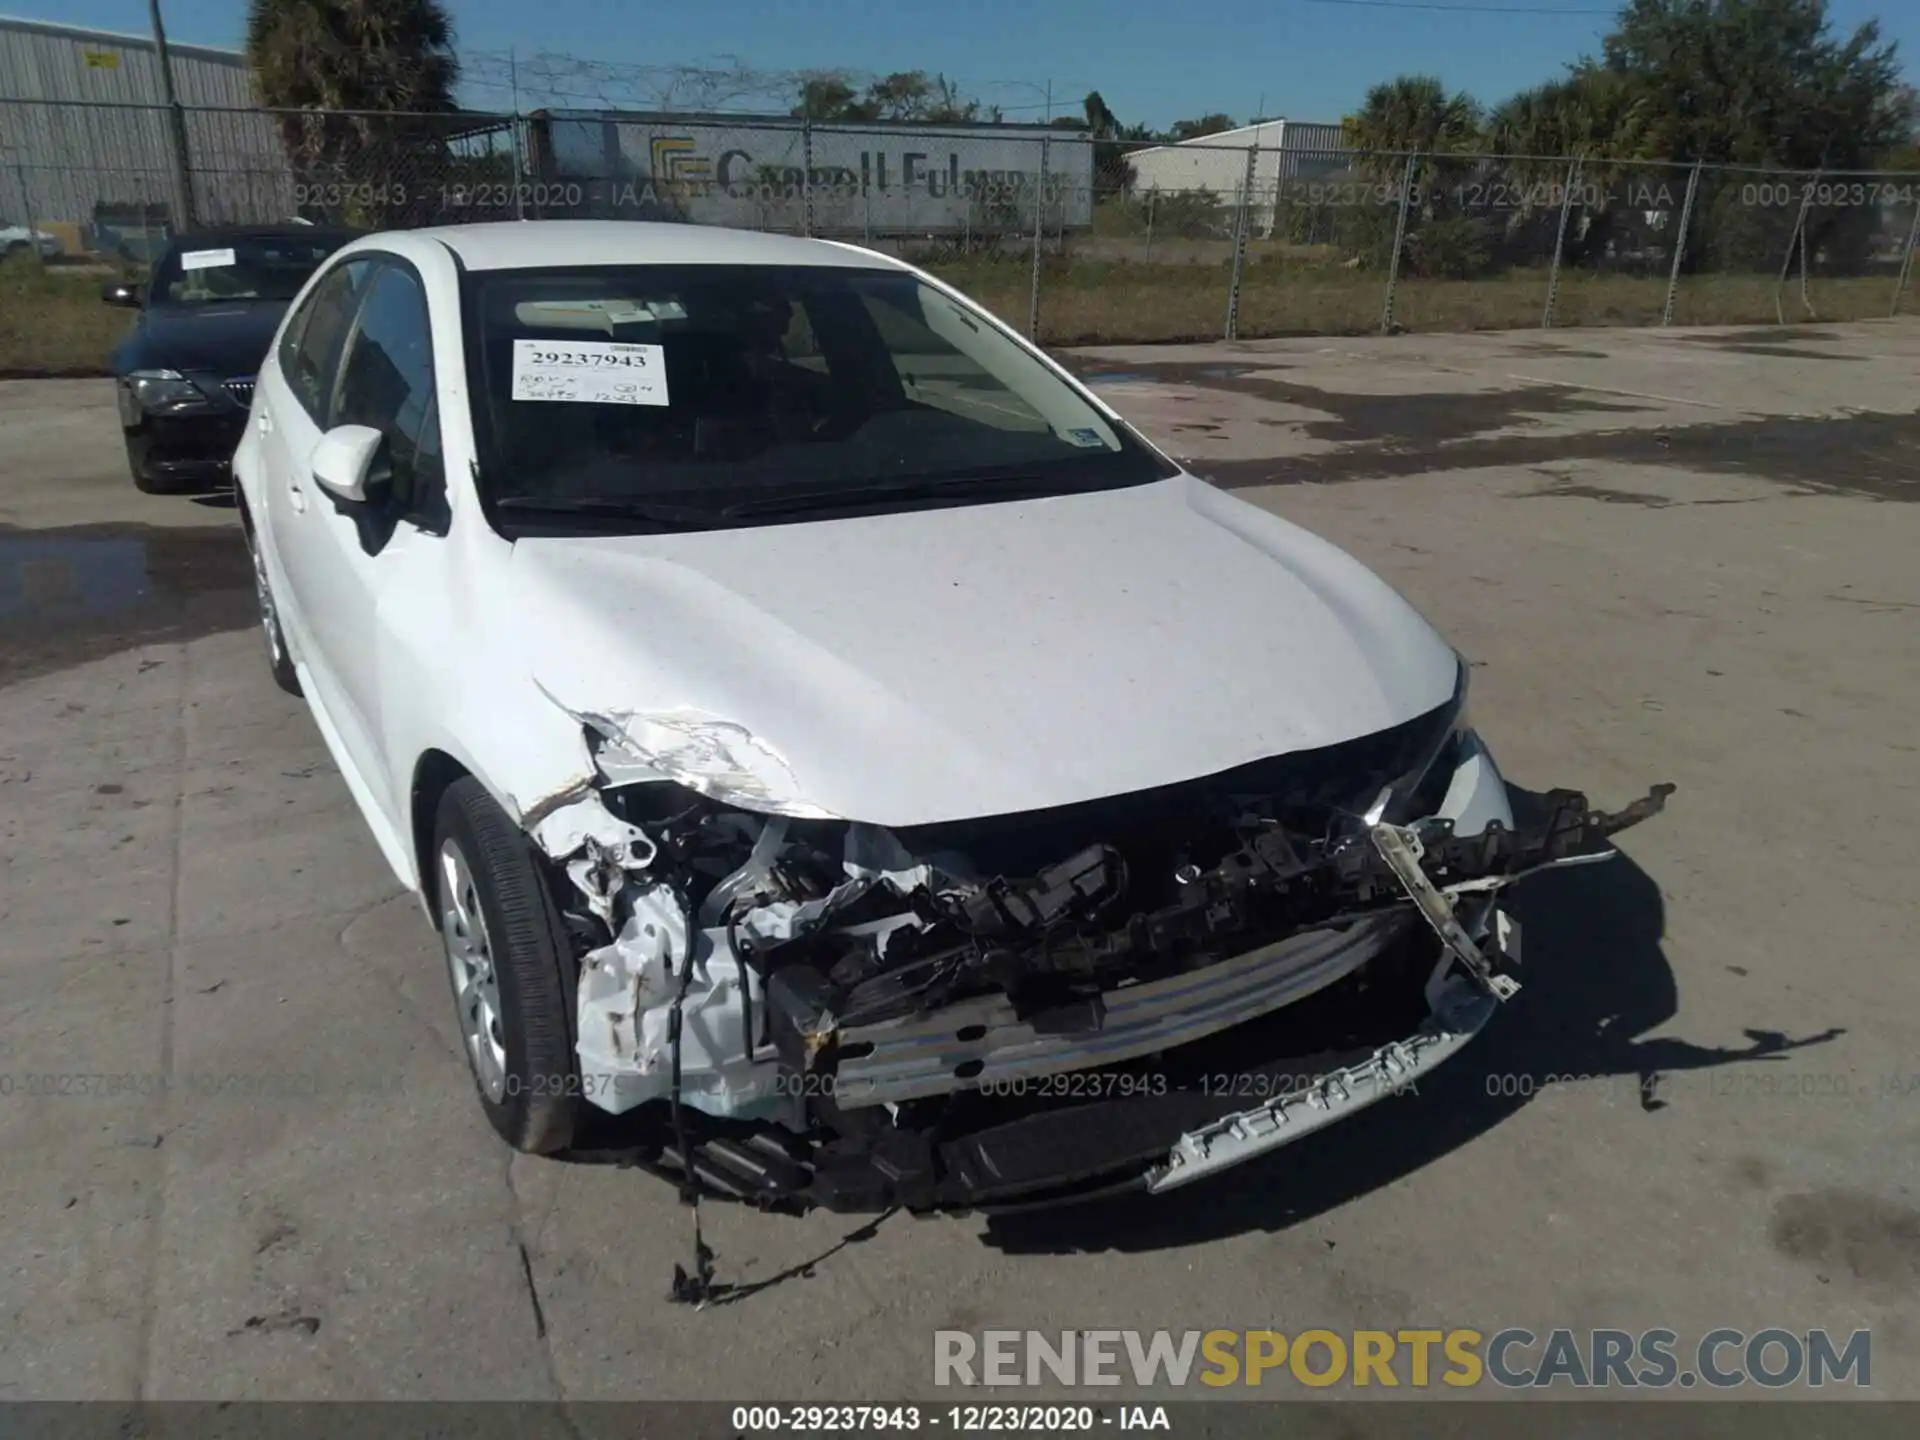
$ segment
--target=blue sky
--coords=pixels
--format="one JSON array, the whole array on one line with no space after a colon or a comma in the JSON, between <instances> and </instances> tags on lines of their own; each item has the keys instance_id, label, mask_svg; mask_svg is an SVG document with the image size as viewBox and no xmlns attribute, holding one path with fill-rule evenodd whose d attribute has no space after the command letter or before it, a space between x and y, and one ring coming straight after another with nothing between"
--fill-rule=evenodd
<instances>
[{"instance_id":1,"label":"blue sky","mask_svg":"<svg viewBox=\"0 0 1920 1440\"><path fill-rule=\"evenodd\" d=\"M1605 0L1477 0L1559 13L1512 13L1279 0L939 0L718 0L662 5L602 0L451 0L462 48L556 52L636 65L700 64L731 55L760 70L846 67L873 72L919 68L944 71L970 92L1002 105L1010 120L1040 119L1049 80L1058 113L1098 87L1122 119L1162 126L1177 118L1222 110L1243 119L1256 111L1306 120L1337 120L1356 106L1369 84L1408 71L1430 72L1488 102L1552 76L1578 54L1596 50L1609 21ZM135 32L148 28L145 0L0 0L0 12ZM237 47L244 31L245 0L162 0L171 39ZM1900 41L1909 76L1920 76L1920 7L1911 0L1832 0L1836 29L1879 15L1884 33ZM472 91L468 104L505 104L505 92ZM1426 0L1436 6L1464 6L1470 0Z\"/></svg>"}]
</instances>

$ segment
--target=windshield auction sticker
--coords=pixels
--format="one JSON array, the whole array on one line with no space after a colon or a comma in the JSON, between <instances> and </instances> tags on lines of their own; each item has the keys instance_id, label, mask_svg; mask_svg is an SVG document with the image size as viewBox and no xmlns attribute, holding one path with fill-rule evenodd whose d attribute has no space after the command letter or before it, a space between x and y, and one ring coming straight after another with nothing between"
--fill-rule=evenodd
<instances>
[{"instance_id":1,"label":"windshield auction sticker","mask_svg":"<svg viewBox=\"0 0 1920 1440\"><path fill-rule=\"evenodd\" d=\"M189 272L206 269L232 267L236 264L235 250L230 248L188 251L182 253L180 261L183 270Z\"/></svg>"},{"instance_id":2,"label":"windshield auction sticker","mask_svg":"<svg viewBox=\"0 0 1920 1440\"><path fill-rule=\"evenodd\" d=\"M662 346L649 344L590 341L515 339L512 359L511 398L516 401L537 401L665 406L669 404Z\"/></svg>"}]
</instances>

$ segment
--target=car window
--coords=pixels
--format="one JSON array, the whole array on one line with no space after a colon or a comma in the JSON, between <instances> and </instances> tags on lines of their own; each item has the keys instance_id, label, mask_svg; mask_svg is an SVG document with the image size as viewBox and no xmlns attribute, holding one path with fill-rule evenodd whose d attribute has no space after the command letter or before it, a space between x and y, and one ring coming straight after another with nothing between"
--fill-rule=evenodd
<instances>
[{"instance_id":1,"label":"car window","mask_svg":"<svg viewBox=\"0 0 1920 1440\"><path fill-rule=\"evenodd\" d=\"M906 394L917 401L995 429L1048 433L1049 420L1016 390L998 382L982 362L939 334L925 319L930 302L934 313L951 312L951 302L925 289L916 292L894 291L862 294L862 301L884 342Z\"/></svg>"},{"instance_id":2,"label":"car window","mask_svg":"<svg viewBox=\"0 0 1920 1440\"><path fill-rule=\"evenodd\" d=\"M292 354L282 356L283 375L302 407L323 430L331 427L330 411L339 354L372 273L372 261L358 258L345 262L327 274L315 288L287 330Z\"/></svg>"},{"instance_id":3,"label":"car window","mask_svg":"<svg viewBox=\"0 0 1920 1440\"><path fill-rule=\"evenodd\" d=\"M367 292L346 349L329 424L358 424L380 430L387 436L386 459L396 502L402 511L411 509L423 485L437 481L439 450L429 311L421 283L412 271L394 262L381 265Z\"/></svg>"},{"instance_id":4,"label":"car window","mask_svg":"<svg viewBox=\"0 0 1920 1440\"><path fill-rule=\"evenodd\" d=\"M960 480L1066 492L1148 482L1168 474L1165 464L980 311L908 272L845 267L709 265L474 272L462 280L469 293L467 348L484 494L523 514L565 503L574 513L643 501L727 519L779 492L863 505L862 491Z\"/></svg>"},{"instance_id":5,"label":"car window","mask_svg":"<svg viewBox=\"0 0 1920 1440\"><path fill-rule=\"evenodd\" d=\"M297 353L301 337L313 311L313 295L307 302L293 312L282 329L277 355L278 365L290 384L294 369L294 358Z\"/></svg>"},{"instance_id":6,"label":"car window","mask_svg":"<svg viewBox=\"0 0 1920 1440\"><path fill-rule=\"evenodd\" d=\"M196 305L249 300L291 300L323 262L344 243L344 236L331 233L316 235L209 235L185 238L162 257L148 286L150 306Z\"/></svg>"}]
</instances>

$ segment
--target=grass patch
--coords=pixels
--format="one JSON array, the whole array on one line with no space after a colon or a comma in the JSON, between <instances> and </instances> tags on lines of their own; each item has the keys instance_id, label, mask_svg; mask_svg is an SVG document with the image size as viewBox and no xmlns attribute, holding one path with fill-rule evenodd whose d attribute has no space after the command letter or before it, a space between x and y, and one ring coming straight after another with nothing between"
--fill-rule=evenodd
<instances>
[{"instance_id":1,"label":"grass patch","mask_svg":"<svg viewBox=\"0 0 1920 1440\"><path fill-rule=\"evenodd\" d=\"M1041 340L1049 345L1214 341L1224 333L1230 274L1227 264L1188 256L1164 264L1102 258L1046 256L1042 265ZM28 255L0 262L0 375L91 375L104 373L108 354L129 327L129 312L102 304L98 294L109 273L43 265ZM1240 290L1239 333L1242 338L1376 333L1382 322L1385 276L1319 261L1308 247L1276 248L1247 265ZM1395 290L1395 322L1405 330L1434 332L1537 328L1542 321L1548 274L1541 268L1474 280L1402 279ZM1561 277L1556 326L1657 325L1662 317L1666 278L1565 272ZM1777 278L1765 275L1694 275L1681 278L1673 319L1684 326L1775 323ZM1030 304L1030 261L1022 254L931 263L930 268L1024 332ZM1815 277L1807 283L1813 314L1802 305L1798 277L1790 278L1783 301L1786 321L1880 319L1890 312L1895 281L1890 277ZM1915 308L1915 285L1907 292L1906 309Z\"/></svg>"},{"instance_id":2,"label":"grass patch","mask_svg":"<svg viewBox=\"0 0 1920 1440\"><path fill-rule=\"evenodd\" d=\"M1230 276L1226 266L1178 262L1164 265L1048 258L1043 261L1040 305L1042 342L1051 345L1216 340L1224 333ZM1271 260L1248 266L1242 280L1238 328L1241 338L1375 333L1382 326L1385 276L1336 266ZM1549 273L1542 268L1471 280L1402 278L1396 286L1394 323L1405 330L1434 332L1537 328L1542 323ZM1658 325L1668 291L1666 278L1562 272L1555 326ZM1686 325L1775 324L1776 278L1762 275L1684 275L1676 297L1674 323ZM1807 286L1814 314L1802 307L1797 278L1790 281L1783 299L1786 321L1882 319L1890 312L1895 281L1889 277L1814 277ZM933 270L1024 332L1030 305L1030 269L1025 257L934 263Z\"/></svg>"},{"instance_id":3,"label":"grass patch","mask_svg":"<svg viewBox=\"0 0 1920 1440\"><path fill-rule=\"evenodd\" d=\"M102 303L100 289L113 275L95 266L82 269L43 264L29 254L0 261L0 375L104 375L110 352L130 327L131 312Z\"/></svg>"}]
</instances>

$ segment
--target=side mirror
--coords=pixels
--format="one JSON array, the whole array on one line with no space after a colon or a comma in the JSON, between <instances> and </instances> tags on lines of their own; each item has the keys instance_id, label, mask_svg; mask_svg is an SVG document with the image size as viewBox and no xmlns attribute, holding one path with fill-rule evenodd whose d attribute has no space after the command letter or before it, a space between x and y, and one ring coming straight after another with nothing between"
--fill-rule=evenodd
<instances>
[{"instance_id":1,"label":"side mirror","mask_svg":"<svg viewBox=\"0 0 1920 1440\"><path fill-rule=\"evenodd\" d=\"M139 308L142 303L140 287L136 282L113 282L103 287L101 297L106 304L128 308Z\"/></svg>"},{"instance_id":2,"label":"side mirror","mask_svg":"<svg viewBox=\"0 0 1920 1440\"><path fill-rule=\"evenodd\" d=\"M332 496L344 502L359 504L366 502L374 463L385 437L381 431L362 425L342 425L325 432L313 453L311 464L312 479Z\"/></svg>"}]
</instances>

